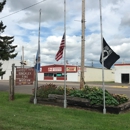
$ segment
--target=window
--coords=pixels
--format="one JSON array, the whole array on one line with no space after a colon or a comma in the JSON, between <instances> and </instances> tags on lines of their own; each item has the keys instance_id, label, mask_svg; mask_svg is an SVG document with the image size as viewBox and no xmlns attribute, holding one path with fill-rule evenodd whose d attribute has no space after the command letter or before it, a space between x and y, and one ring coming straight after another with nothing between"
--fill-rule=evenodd
<instances>
[{"instance_id":1,"label":"window","mask_svg":"<svg viewBox=\"0 0 130 130\"><path fill-rule=\"evenodd\" d=\"M57 77L61 77L63 75L61 73L57 73Z\"/></svg>"},{"instance_id":2,"label":"window","mask_svg":"<svg viewBox=\"0 0 130 130\"><path fill-rule=\"evenodd\" d=\"M44 73L45 78L46 76L53 77L53 73Z\"/></svg>"},{"instance_id":3,"label":"window","mask_svg":"<svg viewBox=\"0 0 130 130\"><path fill-rule=\"evenodd\" d=\"M57 77L64 77L64 73L57 73ZM67 77L67 74L66 75Z\"/></svg>"}]
</instances>

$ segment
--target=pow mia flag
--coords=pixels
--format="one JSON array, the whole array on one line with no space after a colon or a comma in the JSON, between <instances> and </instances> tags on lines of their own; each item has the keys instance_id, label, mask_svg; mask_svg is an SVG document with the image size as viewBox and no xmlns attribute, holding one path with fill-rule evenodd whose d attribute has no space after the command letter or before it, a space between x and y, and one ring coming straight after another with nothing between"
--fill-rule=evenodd
<instances>
[{"instance_id":1,"label":"pow mia flag","mask_svg":"<svg viewBox=\"0 0 130 130\"><path fill-rule=\"evenodd\" d=\"M103 49L104 57L103 55L104 67L107 67L105 68L110 69L113 64L121 57L115 53L109 46L106 42L104 38L103 39ZM100 62L102 65L102 54L101 52L100 58Z\"/></svg>"}]
</instances>

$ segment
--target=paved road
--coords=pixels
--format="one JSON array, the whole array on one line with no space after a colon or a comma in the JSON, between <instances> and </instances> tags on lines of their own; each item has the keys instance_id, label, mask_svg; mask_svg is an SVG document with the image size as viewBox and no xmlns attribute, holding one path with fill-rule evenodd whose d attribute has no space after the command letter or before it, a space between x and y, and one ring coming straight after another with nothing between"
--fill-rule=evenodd
<instances>
[{"instance_id":1,"label":"paved road","mask_svg":"<svg viewBox=\"0 0 130 130\"><path fill-rule=\"evenodd\" d=\"M130 99L130 84L126 84L112 83L105 83L105 89L112 93L122 94L126 94ZM27 85L29 86L25 85L27 86L15 86L15 93L19 93L32 94L32 90L34 87L34 85ZM0 91L9 91L9 81L5 81L1 80L0 83ZM64 84L64 82L50 81L46 82L48 81L41 81L43 82L39 82L38 85L39 86L40 86L47 83L53 83L59 86L63 86ZM79 88L79 82L66 82L67 87ZM88 87L89 86L91 86L94 87L92 86L102 87L102 83L96 82L87 82Z\"/></svg>"}]
</instances>

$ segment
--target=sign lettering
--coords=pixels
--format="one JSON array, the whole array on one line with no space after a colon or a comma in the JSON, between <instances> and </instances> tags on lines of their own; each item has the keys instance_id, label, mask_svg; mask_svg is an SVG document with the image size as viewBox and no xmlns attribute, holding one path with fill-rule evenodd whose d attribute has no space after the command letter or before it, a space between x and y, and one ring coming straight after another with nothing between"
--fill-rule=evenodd
<instances>
[{"instance_id":1,"label":"sign lettering","mask_svg":"<svg viewBox=\"0 0 130 130\"><path fill-rule=\"evenodd\" d=\"M16 68L16 85L32 85L33 84L34 76L34 69L32 68Z\"/></svg>"}]
</instances>

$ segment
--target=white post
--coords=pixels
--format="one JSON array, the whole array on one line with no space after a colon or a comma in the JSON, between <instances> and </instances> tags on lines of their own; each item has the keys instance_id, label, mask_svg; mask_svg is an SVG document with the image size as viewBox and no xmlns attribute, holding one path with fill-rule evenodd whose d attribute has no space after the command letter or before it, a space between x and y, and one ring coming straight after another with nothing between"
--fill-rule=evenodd
<instances>
[{"instance_id":1,"label":"white post","mask_svg":"<svg viewBox=\"0 0 130 130\"><path fill-rule=\"evenodd\" d=\"M103 37L102 33L103 35L102 30L102 13L101 4L101 0L99 0L100 10L100 22L101 36L101 43L102 57L102 82L103 88L102 86L103 90L103 113L106 114L105 100L105 90L104 77L104 61L103 57L104 59L103 45Z\"/></svg>"},{"instance_id":2,"label":"white post","mask_svg":"<svg viewBox=\"0 0 130 130\"><path fill-rule=\"evenodd\" d=\"M68 107L67 106L66 95L66 0L64 0L64 34L65 32L64 40L65 44L64 53L64 108Z\"/></svg>"},{"instance_id":3,"label":"white post","mask_svg":"<svg viewBox=\"0 0 130 130\"><path fill-rule=\"evenodd\" d=\"M37 104L36 92L37 90L37 73L36 71L35 77L35 81L34 86L35 84L34 93L34 104Z\"/></svg>"}]
</instances>

